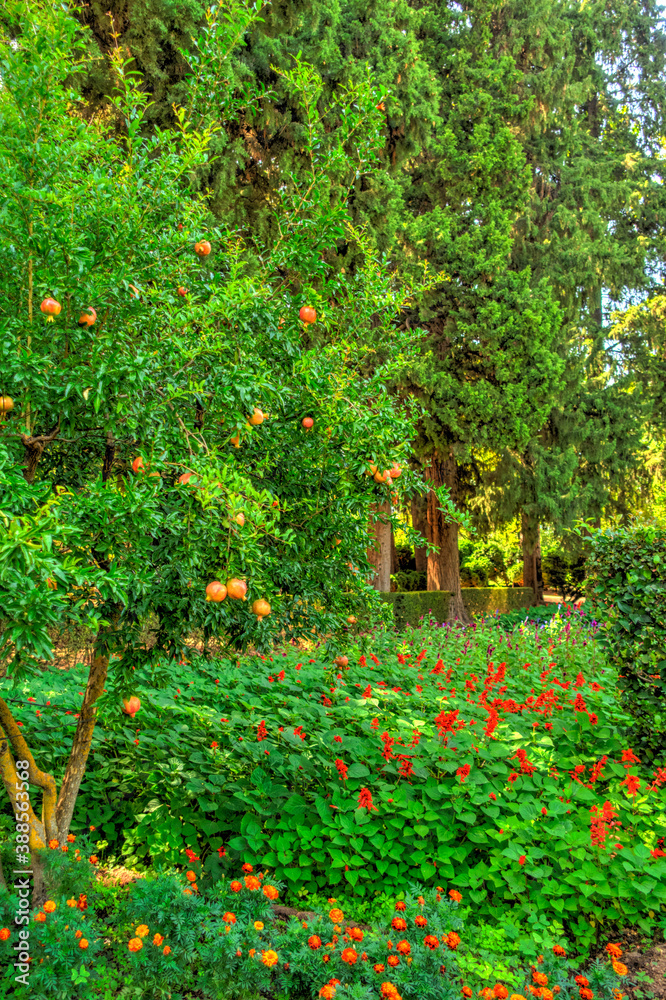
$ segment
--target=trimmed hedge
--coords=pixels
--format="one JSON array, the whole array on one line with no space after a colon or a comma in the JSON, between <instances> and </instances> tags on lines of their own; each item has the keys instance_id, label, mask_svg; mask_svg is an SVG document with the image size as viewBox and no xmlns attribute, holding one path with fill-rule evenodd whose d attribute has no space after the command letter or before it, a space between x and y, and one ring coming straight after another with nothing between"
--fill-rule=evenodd
<instances>
[{"instance_id":1,"label":"trimmed hedge","mask_svg":"<svg viewBox=\"0 0 666 1000\"><path fill-rule=\"evenodd\" d=\"M447 591L419 591L409 592L381 593L381 598L393 604L395 627L401 629L407 624L416 627L420 618L430 612L436 621L441 622L447 620L451 593ZM463 601L468 612L474 615L498 612L503 613L522 607L528 607L534 604L534 591L530 588L487 588L462 588Z\"/></svg>"}]
</instances>

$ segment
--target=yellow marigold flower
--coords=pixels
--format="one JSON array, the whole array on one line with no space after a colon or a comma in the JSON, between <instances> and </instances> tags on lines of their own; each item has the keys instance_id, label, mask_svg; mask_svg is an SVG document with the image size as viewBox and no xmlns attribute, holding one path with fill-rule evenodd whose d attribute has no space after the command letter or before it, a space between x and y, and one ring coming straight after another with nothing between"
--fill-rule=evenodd
<instances>
[{"instance_id":1,"label":"yellow marigold flower","mask_svg":"<svg viewBox=\"0 0 666 1000\"><path fill-rule=\"evenodd\" d=\"M262 953L262 963L266 966L270 968L278 962L278 956L276 952L272 950L268 950L263 952Z\"/></svg>"},{"instance_id":2,"label":"yellow marigold flower","mask_svg":"<svg viewBox=\"0 0 666 1000\"><path fill-rule=\"evenodd\" d=\"M255 930L260 931L264 929L264 923L258 920L254 922L254 926Z\"/></svg>"}]
</instances>

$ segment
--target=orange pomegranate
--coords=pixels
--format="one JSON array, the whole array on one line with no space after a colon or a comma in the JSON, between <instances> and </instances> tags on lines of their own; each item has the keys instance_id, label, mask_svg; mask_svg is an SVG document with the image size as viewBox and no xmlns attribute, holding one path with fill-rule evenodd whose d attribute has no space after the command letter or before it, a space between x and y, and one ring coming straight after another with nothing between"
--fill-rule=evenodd
<instances>
[{"instance_id":1,"label":"orange pomegranate","mask_svg":"<svg viewBox=\"0 0 666 1000\"><path fill-rule=\"evenodd\" d=\"M91 327L95 322L97 318L96 312L91 306L80 313L79 324L83 327Z\"/></svg>"},{"instance_id":2,"label":"orange pomegranate","mask_svg":"<svg viewBox=\"0 0 666 1000\"><path fill-rule=\"evenodd\" d=\"M302 421L302 425L307 431L313 427L314 422L313 418L309 417L305 417Z\"/></svg>"},{"instance_id":3,"label":"orange pomegranate","mask_svg":"<svg viewBox=\"0 0 666 1000\"><path fill-rule=\"evenodd\" d=\"M189 292L189 289L183 286L179 286L177 290L177 292L178 296L183 297L183 298L187 296Z\"/></svg>"},{"instance_id":4,"label":"orange pomegranate","mask_svg":"<svg viewBox=\"0 0 666 1000\"><path fill-rule=\"evenodd\" d=\"M264 415L260 409L255 407L251 416L250 416L248 421L250 425L256 426L261 424L265 418L264 419Z\"/></svg>"},{"instance_id":5,"label":"orange pomegranate","mask_svg":"<svg viewBox=\"0 0 666 1000\"><path fill-rule=\"evenodd\" d=\"M392 479L398 479L401 474L402 470L400 466L394 463L393 467L388 471Z\"/></svg>"},{"instance_id":6,"label":"orange pomegranate","mask_svg":"<svg viewBox=\"0 0 666 1000\"><path fill-rule=\"evenodd\" d=\"M0 395L0 413L8 412L14 408L14 402L12 398L8 396Z\"/></svg>"},{"instance_id":7,"label":"orange pomegranate","mask_svg":"<svg viewBox=\"0 0 666 1000\"><path fill-rule=\"evenodd\" d=\"M235 520L238 525L242 527L243 527L245 523L245 519L244 515L241 511L240 513L236 515Z\"/></svg>"},{"instance_id":8,"label":"orange pomegranate","mask_svg":"<svg viewBox=\"0 0 666 1000\"><path fill-rule=\"evenodd\" d=\"M196 253L199 257L203 257L208 256L211 252L211 244L207 240L197 241L194 248Z\"/></svg>"},{"instance_id":9,"label":"orange pomegranate","mask_svg":"<svg viewBox=\"0 0 666 1000\"><path fill-rule=\"evenodd\" d=\"M240 446L240 435L236 433L236 436L231 438L230 441L234 446L234 447L239 448Z\"/></svg>"},{"instance_id":10,"label":"orange pomegranate","mask_svg":"<svg viewBox=\"0 0 666 1000\"><path fill-rule=\"evenodd\" d=\"M145 471L145 467L144 462L142 456L137 456L132 463L132 469L134 473L137 473Z\"/></svg>"},{"instance_id":11,"label":"orange pomegranate","mask_svg":"<svg viewBox=\"0 0 666 1000\"><path fill-rule=\"evenodd\" d=\"M206 586L206 601L221 602L227 597L227 587L219 581L213 581Z\"/></svg>"},{"instance_id":12,"label":"orange pomegranate","mask_svg":"<svg viewBox=\"0 0 666 1000\"><path fill-rule=\"evenodd\" d=\"M352 615L347 618L347 623L351 625L356 624L357 620L357 618L356 617Z\"/></svg>"},{"instance_id":13,"label":"orange pomegranate","mask_svg":"<svg viewBox=\"0 0 666 1000\"><path fill-rule=\"evenodd\" d=\"M316 323L317 315L315 309L311 307L307 306L302 306L299 311L299 319L306 324Z\"/></svg>"},{"instance_id":14,"label":"orange pomegranate","mask_svg":"<svg viewBox=\"0 0 666 1000\"><path fill-rule=\"evenodd\" d=\"M373 476L378 473L378 468L374 463L370 463L368 469L366 473L368 475L373 475Z\"/></svg>"},{"instance_id":15,"label":"orange pomegranate","mask_svg":"<svg viewBox=\"0 0 666 1000\"><path fill-rule=\"evenodd\" d=\"M247 585L244 581L234 578L227 581L227 588L228 596L233 599L237 599L246 600Z\"/></svg>"},{"instance_id":16,"label":"orange pomegranate","mask_svg":"<svg viewBox=\"0 0 666 1000\"><path fill-rule=\"evenodd\" d=\"M48 322L53 322L55 317L61 312L61 304L54 299L47 296L40 304L40 309L45 315Z\"/></svg>"},{"instance_id":17,"label":"orange pomegranate","mask_svg":"<svg viewBox=\"0 0 666 1000\"><path fill-rule=\"evenodd\" d=\"M131 696L129 699L123 700L122 704L124 713L133 718L140 708L142 706L139 698L135 696Z\"/></svg>"},{"instance_id":18,"label":"orange pomegranate","mask_svg":"<svg viewBox=\"0 0 666 1000\"><path fill-rule=\"evenodd\" d=\"M258 599L252 603L252 610L255 615L260 622L263 618L271 613L271 605L264 599Z\"/></svg>"},{"instance_id":19,"label":"orange pomegranate","mask_svg":"<svg viewBox=\"0 0 666 1000\"><path fill-rule=\"evenodd\" d=\"M334 660L334 664L340 667L346 667L349 662L348 657L343 655L338 655Z\"/></svg>"}]
</instances>

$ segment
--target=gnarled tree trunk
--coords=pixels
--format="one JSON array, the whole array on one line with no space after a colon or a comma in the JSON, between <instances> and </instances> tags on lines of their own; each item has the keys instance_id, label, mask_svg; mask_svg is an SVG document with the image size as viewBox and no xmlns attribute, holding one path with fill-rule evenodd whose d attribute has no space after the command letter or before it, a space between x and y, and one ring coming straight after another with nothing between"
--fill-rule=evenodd
<instances>
[{"instance_id":1,"label":"gnarled tree trunk","mask_svg":"<svg viewBox=\"0 0 666 1000\"><path fill-rule=\"evenodd\" d=\"M371 586L381 592L390 592L391 556L392 544L391 546L392 529L388 518L391 512L390 502L386 501L380 505L374 505L374 509L378 517L370 519L370 529L374 537L374 542L368 550L368 559L375 569L375 574L371 581Z\"/></svg>"},{"instance_id":2,"label":"gnarled tree trunk","mask_svg":"<svg viewBox=\"0 0 666 1000\"><path fill-rule=\"evenodd\" d=\"M459 619L466 623L471 620L462 600L458 545L458 524L446 522L440 508L438 497L431 488L427 500L427 537L429 542L438 547L438 551L429 554L427 561L427 590L432 591L446 590L451 593L448 616L449 620ZM433 487L448 486L454 502L458 494L458 483L457 464L454 455L450 454L445 458L433 457L426 471L426 479Z\"/></svg>"},{"instance_id":3,"label":"gnarled tree trunk","mask_svg":"<svg viewBox=\"0 0 666 1000\"><path fill-rule=\"evenodd\" d=\"M523 555L523 586L533 588L535 603L543 603L543 582L541 564L540 528L538 521L532 516L523 511L521 515L521 539Z\"/></svg>"}]
</instances>

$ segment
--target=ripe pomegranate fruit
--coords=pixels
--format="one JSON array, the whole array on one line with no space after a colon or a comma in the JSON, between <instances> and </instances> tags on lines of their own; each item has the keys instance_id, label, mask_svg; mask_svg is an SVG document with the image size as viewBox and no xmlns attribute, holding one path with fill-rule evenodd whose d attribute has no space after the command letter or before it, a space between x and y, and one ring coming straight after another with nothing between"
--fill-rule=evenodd
<instances>
[{"instance_id":1,"label":"ripe pomegranate fruit","mask_svg":"<svg viewBox=\"0 0 666 1000\"><path fill-rule=\"evenodd\" d=\"M185 297L188 295L189 289L188 289L183 286L179 286L177 290L177 294L181 297Z\"/></svg>"},{"instance_id":2,"label":"ripe pomegranate fruit","mask_svg":"<svg viewBox=\"0 0 666 1000\"><path fill-rule=\"evenodd\" d=\"M381 474L378 470L374 475L374 480L379 483L386 483L391 485L392 481L388 470L383 471Z\"/></svg>"},{"instance_id":3,"label":"ripe pomegranate fruit","mask_svg":"<svg viewBox=\"0 0 666 1000\"><path fill-rule=\"evenodd\" d=\"M349 661L347 656L339 655L334 660L334 665L341 667L346 667Z\"/></svg>"},{"instance_id":4,"label":"ripe pomegranate fruit","mask_svg":"<svg viewBox=\"0 0 666 1000\"><path fill-rule=\"evenodd\" d=\"M366 473L368 475L374 475L378 472L378 468L374 463L370 463L369 467Z\"/></svg>"},{"instance_id":5,"label":"ripe pomegranate fruit","mask_svg":"<svg viewBox=\"0 0 666 1000\"><path fill-rule=\"evenodd\" d=\"M0 413L8 412L14 408L14 402L12 398L8 396L0 395Z\"/></svg>"},{"instance_id":6,"label":"ripe pomegranate fruit","mask_svg":"<svg viewBox=\"0 0 666 1000\"><path fill-rule=\"evenodd\" d=\"M46 316L47 322L53 322L55 317L61 312L61 304L52 298L48 297L41 302L40 309Z\"/></svg>"},{"instance_id":7,"label":"ripe pomegranate fruit","mask_svg":"<svg viewBox=\"0 0 666 1000\"><path fill-rule=\"evenodd\" d=\"M240 436L238 433L236 436L231 438L230 441L236 448L240 448Z\"/></svg>"},{"instance_id":8,"label":"ripe pomegranate fruit","mask_svg":"<svg viewBox=\"0 0 666 1000\"><path fill-rule=\"evenodd\" d=\"M241 513L237 514L235 518L236 521L239 526L243 527L245 523L245 518L243 513L241 512Z\"/></svg>"},{"instance_id":9,"label":"ripe pomegranate fruit","mask_svg":"<svg viewBox=\"0 0 666 1000\"><path fill-rule=\"evenodd\" d=\"M90 307L80 313L79 325L83 327L91 327L95 322L97 318L96 311Z\"/></svg>"},{"instance_id":10,"label":"ripe pomegranate fruit","mask_svg":"<svg viewBox=\"0 0 666 1000\"><path fill-rule=\"evenodd\" d=\"M261 410L257 408L254 408L253 412L248 421L250 425L257 426L261 424L265 418Z\"/></svg>"},{"instance_id":11,"label":"ripe pomegranate fruit","mask_svg":"<svg viewBox=\"0 0 666 1000\"><path fill-rule=\"evenodd\" d=\"M221 602L227 597L227 587L219 581L213 581L206 586L206 601Z\"/></svg>"},{"instance_id":12,"label":"ripe pomegranate fruit","mask_svg":"<svg viewBox=\"0 0 666 1000\"><path fill-rule=\"evenodd\" d=\"M233 578L227 581L227 588L228 596L233 599L237 599L246 600L247 585L245 582L235 578Z\"/></svg>"},{"instance_id":13,"label":"ripe pomegranate fruit","mask_svg":"<svg viewBox=\"0 0 666 1000\"><path fill-rule=\"evenodd\" d=\"M258 621L261 621L263 617L268 616L271 612L271 605L264 599L258 599L252 603L252 611L257 617Z\"/></svg>"},{"instance_id":14,"label":"ripe pomegranate fruit","mask_svg":"<svg viewBox=\"0 0 666 1000\"><path fill-rule=\"evenodd\" d=\"M400 477L402 470L400 466L395 463L389 471L389 473L392 479L396 479Z\"/></svg>"},{"instance_id":15,"label":"ripe pomegranate fruit","mask_svg":"<svg viewBox=\"0 0 666 1000\"><path fill-rule=\"evenodd\" d=\"M306 324L315 323L317 318L316 310L314 308L307 306L302 306L299 311L299 319Z\"/></svg>"},{"instance_id":16,"label":"ripe pomegranate fruit","mask_svg":"<svg viewBox=\"0 0 666 1000\"><path fill-rule=\"evenodd\" d=\"M305 417L302 421L302 425L307 431L313 427L314 422L313 418L309 417Z\"/></svg>"},{"instance_id":17,"label":"ripe pomegranate fruit","mask_svg":"<svg viewBox=\"0 0 666 1000\"><path fill-rule=\"evenodd\" d=\"M142 706L139 698L135 696L131 696L129 699L123 700L122 704L124 712L133 718L140 708Z\"/></svg>"},{"instance_id":18,"label":"ripe pomegranate fruit","mask_svg":"<svg viewBox=\"0 0 666 1000\"><path fill-rule=\"evenodd\" d=\"M137 456L134 460L132 464L132 469L134 473L144 472L145 470L144 462L142 456Z\"/></svg>"},{"instance_id":19,"label":"ripe pomegranate fruit","mask_svg":"<svg viewBox=\"0 0 666 1000\"><path fill-rule=\"evenodd\" d=\"M199 257L203 257L208 256L211 252L211 243L205 240L203 240L196 243L194 248L196 253Z\"/></svg>"},{"instance_id":20,"label":"ripe pomegranate fruit","mask_svg":"<svg viewBox=\"0 0 666 1000\"><path fill-rule=\"evenodd\" d=\"M357 620L357 618L356 617L352 615L347 618L347 623L351 625L356 624Z\"/></svg>"}]
</instances>

